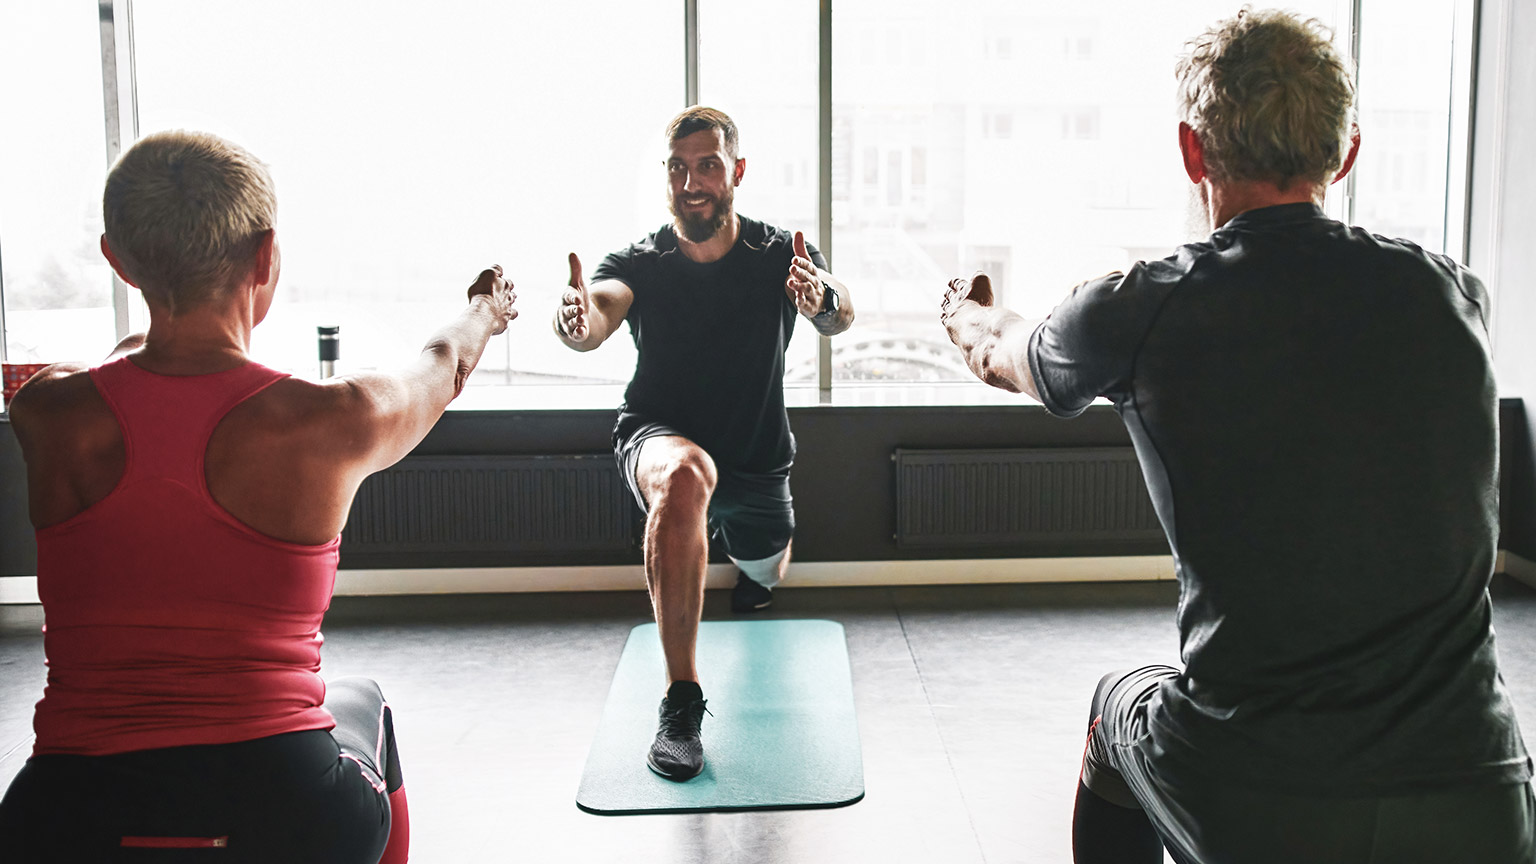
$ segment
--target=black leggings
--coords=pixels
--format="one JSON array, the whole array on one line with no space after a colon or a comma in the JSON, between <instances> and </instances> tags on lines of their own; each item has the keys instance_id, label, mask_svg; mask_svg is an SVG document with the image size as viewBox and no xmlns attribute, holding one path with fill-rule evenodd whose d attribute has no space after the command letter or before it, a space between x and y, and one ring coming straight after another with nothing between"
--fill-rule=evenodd
<instances>
[{"instance_id":1,"label":"black leggings","mask_svg":"<svg viewBox=\"0 0 1536 864\"><path fill-rule=\"evenodd\" d=\"M375 682L361 677L328 682L326 706L338 722L335 729L297 732L230 744L178 747L100 756L44 755L29 759L0 802L0 857L18 864L116 862L313 862L317 864L374 864L384 849L392 828L389 795L403 785L389 711Z\"/></svg>"}]
</instances>

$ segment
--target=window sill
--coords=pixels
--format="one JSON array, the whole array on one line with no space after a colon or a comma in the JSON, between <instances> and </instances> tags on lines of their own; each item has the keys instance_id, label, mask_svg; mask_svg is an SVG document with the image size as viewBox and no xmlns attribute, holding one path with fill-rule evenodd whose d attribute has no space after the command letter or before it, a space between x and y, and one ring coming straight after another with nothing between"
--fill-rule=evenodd
<instances>
[{"instance_id":1,"label":"window sill","mask_svg":"<svg viewBox=\"0 0 1536 864\"><path fill-rule=\"evenodd\" d=\"M934 384L842 384L825 393L813 387L797 386L785 388L786 406L791 409L826 407L854 408L972 406L1012 406L1043 409L1039 402L1025 395L1011 393L979 383L957 383ZM473 412L479 411L600 410L614 410L623 399L624 386L613 384L589 385L529 385L468 387L449 407L449 411ZM1100 398L1095 404L1110 404Z\"/></svg>"},{"instance_id":2,"label":"window sill","mask_svg":"<svg viewBox=\"0 0 1536 864\"><path fill-rule=\"evenodd\" d=\"M852 408L1013 407L1043 410L1043 406L1029 396L1011 393L979 383L955 383L930 384L841 384L828 393L806 386L785 387L786 406L791 409ZM562 411L608 411L616 409L623 399L624 385L614 384L569 385L531 385L469 386L448 408L449 412ZM1095 401L1094 406L1106 406L1110 403L1102 398ZM8 415L0 409L0 422L8 422Z\"/></svg>"}]
</instances>

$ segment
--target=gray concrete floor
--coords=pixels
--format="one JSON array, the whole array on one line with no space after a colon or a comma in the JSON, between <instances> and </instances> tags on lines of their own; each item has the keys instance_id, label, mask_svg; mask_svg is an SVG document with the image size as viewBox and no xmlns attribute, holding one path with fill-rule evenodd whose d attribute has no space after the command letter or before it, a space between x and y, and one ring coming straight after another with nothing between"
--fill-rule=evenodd
<instances>
[{"instance_id":1,"label":"gray concrete floor","mask_svg":"<svg viewBox=\"0 0 1536 864\"><path fill-rule=\"evenodd\" d=\"M1069 863L1069 826L1088 701L1098 676L1117 667L1178 660L1171 583L782 590L770 617L834 619L846 627L863 748L867 797L842 809L722 814L604 817L579 812L573 799L615 666L630 628L650 619L644 593L337 599L326 622L326 676L365 675L378 679L396 710L397 730L411 803L413 860L425 862L755 862ZM9 782L29 752L31 710L44 685L39 609L0 607L0 789ZM1495 586L1495 617L1504 672L1533 746L1536 741L1536 591L1501 579ZM725 592L710 592L705 617L728 619Z\"/></svg>"}]
</instances>

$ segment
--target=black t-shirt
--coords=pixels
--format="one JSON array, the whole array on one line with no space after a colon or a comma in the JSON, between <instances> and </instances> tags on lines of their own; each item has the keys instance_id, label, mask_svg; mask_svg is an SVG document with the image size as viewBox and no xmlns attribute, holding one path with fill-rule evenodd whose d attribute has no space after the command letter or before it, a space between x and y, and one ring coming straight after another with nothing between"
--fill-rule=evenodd
<instances>
[{"instance_id":1,"label":"black t-shirt","mask_svg":"<svg viewBox=\"0 0 1536 864\"><path fill-rule=\"evenodd\" d=\"M620 410L619 428L638 418L670 425L707 451L721 467L758 473L787 471L795 452L783 398L784 356L798 313L784 287L793 255L793 233L741 216L738 242L721 260L695 263L680 250L672 226L665 226L641 241L607 256L594 273L594 281L617 280L628 286L634 297L626 318L638 352L637 365ZM826 268L824 257L808 244L808 252L818 267Z\"/></svg>"},{"instance_id":2,"label":"black t-shirt","mask_svg":"<svg viewBox=\"0 0 1536 864\"><path fill-rule=\"evenodd\" d=\"M1473 783L1526 782L1532 769L1496 659L1488 588L1498 537L1497 397L1487 338L1488 296L1477 278L1445 257L1330 220L1313 204L1295 204L1244 212L1202 242L1078 287L1031 336L1028 359L1044 403L1055 415L1074 416L1100 394L1112 400L1125 420L1176 560L1181 592L1177 615L1186 672L1162 688L1149 707L1151 735L1139 745L1159 772L1173 780L1213 773L1273 789L1337 795L1379 795Z\"/></svg>"}]
</instances>

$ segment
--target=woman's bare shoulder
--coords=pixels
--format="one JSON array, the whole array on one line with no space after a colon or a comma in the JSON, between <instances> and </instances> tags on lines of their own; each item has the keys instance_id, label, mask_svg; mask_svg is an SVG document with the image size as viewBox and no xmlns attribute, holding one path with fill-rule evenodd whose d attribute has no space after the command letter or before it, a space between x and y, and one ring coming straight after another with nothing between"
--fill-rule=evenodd
<instances>
[{"instance_id":1,"label":"woman's bare shoulder","mask_svg":"<svg viewBox=\"0 0 1536 864\"><path fill-rule=\"evenodd\" d=\"M81 422L83 417L104 412L106 419L110 420L110 410L91 380L88 365L81 363L59 363L44 368L23 384L6 408L10 419L25 448L29 437L39 435L51 438L54 434L67 432Z\"/></svg>"}]
</instances>

